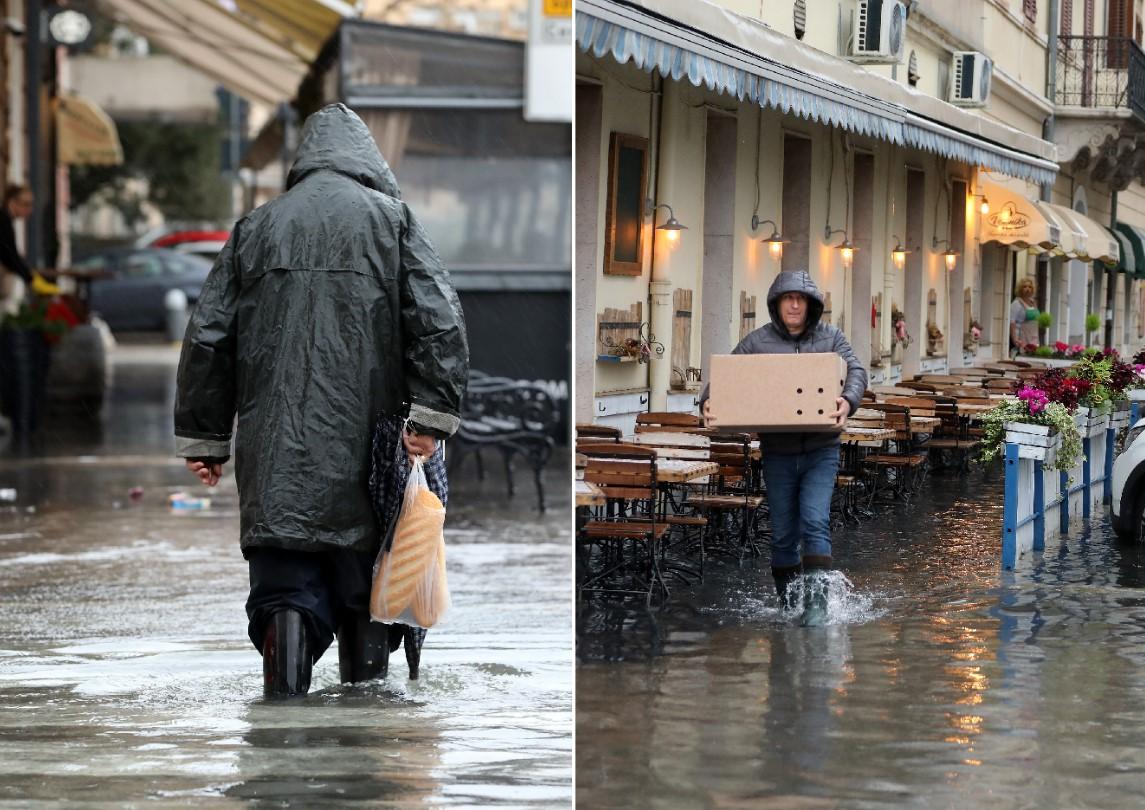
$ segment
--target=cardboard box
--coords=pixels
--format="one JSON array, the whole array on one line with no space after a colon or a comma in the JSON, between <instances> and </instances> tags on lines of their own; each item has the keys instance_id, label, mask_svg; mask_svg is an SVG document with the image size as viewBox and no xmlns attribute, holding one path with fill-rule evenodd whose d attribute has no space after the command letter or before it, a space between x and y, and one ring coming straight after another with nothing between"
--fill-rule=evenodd
<instances>
[{"instance_id":1,"label":"cardboard box","mask_svg":"<svg viewBox=\"0 0 1145 810\"><path fill-rule=\"evenodd\" d=\"M712 355L709 396L711 417L709 425L722 429L750 432L802 432L839 431L830 415L837 410L837 398L841 396L847 373L846 362L836 353Z\"/></svg>"}]
</instances>

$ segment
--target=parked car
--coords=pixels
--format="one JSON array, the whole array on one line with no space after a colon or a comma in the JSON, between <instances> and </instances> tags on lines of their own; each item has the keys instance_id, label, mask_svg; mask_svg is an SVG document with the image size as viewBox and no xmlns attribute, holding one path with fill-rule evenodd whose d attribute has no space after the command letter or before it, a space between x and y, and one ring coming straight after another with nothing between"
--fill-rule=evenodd
<instances>
[{"instance_id":1,"label":"parked car","mask_svg":"<svg viewBox=\"0 0 1145 810\"><path fill-rule=\"evenodd\" d=\"M168 233L150 242L148 246L158 248L166 248L203 257L213 261L225 245L230 235L229 231L223 230L181 230Z\"/></svg>"},{"instance_id":2,"label":"parked car","mask_svg":"<svg viewBox=\"0 0 1145 810\"><path fill-rule=\"evenodd\" d=\"M213 263L205 258L168 249L126 248L95 254L75 263L73 269L102 275L91 282L89 304L91 311L101 317L113 331L141 331L164 330L167 318L165 300L169 290L180 289L186 295L189 306L195 304Z\"/></svg>"},{"instance_id":3,"label":"parked car","mask_svg":"<svg viewBox=\"0 0 1145 810\"><path fill-rule=\"evenodd\" d=\"M1114 460L1111 484L1111 523L1116 534L1126 539L1145 541L1145 418L1140 418L1129 429L1124 442L1124 449Z\"/></svg>"}]
</instances>

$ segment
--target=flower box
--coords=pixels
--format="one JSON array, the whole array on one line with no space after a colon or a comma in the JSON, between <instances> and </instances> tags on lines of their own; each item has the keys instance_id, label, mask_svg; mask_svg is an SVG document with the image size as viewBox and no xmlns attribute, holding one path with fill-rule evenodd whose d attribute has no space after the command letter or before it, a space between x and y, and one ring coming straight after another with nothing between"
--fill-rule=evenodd
<instances>
[{"instance_id":1,"label":"flower box","mask_svg":"<svg viewBox=\"0 0 1145 810\"><path fill-rule=\"evenodd\" d=\"M1145 402L1145 388L1139 388L1135 389L1131 389L1127 392L1130 402Z\"/></svg>"},{"instance_id":2,"label":"flower box","mask_svg":"<svg viewBox=\"0 0 1145 810\"><path fill-rule=\"evenodd\" d=\"M1026 458L1040 460L1048 464L1052 464L1061 445L1061 438L1054 426L1021 422L1005 422L1005 442L1019 445L1019 458Z\"/></svg>"}]
</instances>

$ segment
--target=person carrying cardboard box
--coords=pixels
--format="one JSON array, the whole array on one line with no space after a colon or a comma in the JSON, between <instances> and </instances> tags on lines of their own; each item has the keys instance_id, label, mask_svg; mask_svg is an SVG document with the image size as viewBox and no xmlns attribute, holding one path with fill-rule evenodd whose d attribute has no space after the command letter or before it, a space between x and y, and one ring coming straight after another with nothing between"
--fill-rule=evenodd
<instances>
[{"instance_id":1,"label":"person carrying cardboard box","mask_svg":"<svg viewBox=\"0 0 1145 810\"><path fill-rule=\"evenodd\" d=\"M806 271L781 271L769 289L767 301L771 322L747 335L733 350L733 355L836 353L846 362L846 375L835 403L836 411L828 414L836 430L766 429L760 433L763 471L772 527L772 571L780 603L786 603L789 584L802 573L805 577L802 624L809 627L823 624L826 618L827 594L825 573L832 566L830 506L839 464L840 442L838 432L860 403L867 384L867 373L839 328L820 322L824 308L824 297ZM701 409L709 425L720 426L719 401L742 396L742 392L720 390L717 382L716 407L709 401L709 387L701 395Z\"/></svg>"}]
</instances>

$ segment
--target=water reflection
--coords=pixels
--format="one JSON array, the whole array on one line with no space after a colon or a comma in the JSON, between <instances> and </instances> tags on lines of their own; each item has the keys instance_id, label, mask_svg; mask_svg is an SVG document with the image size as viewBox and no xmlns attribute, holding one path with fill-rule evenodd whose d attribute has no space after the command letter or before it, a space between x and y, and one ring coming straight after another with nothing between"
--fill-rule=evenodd
<instances>
[{"instance_id":1,"label":"water reflection","mask_svg":"<svg viewBox=\"0 0 1145 810\"><path fill-rule=\"evenodd\" d=\"M1105 523L1095 522L1008 573L1000 571L1000 481L977 472L967 480L938 479L919 502L836 538L837 559L871 609L847 623L800 629L776 609L766 564L717 563L704 586L676 592L668 609L656 613L600 602L580 606L578 616L578 802L643 801L653 806L1022 806L1137 807L1145 771L1137 754L1145 743L1145 548L1116 542Z\"/></svg>"}]
</instances>

